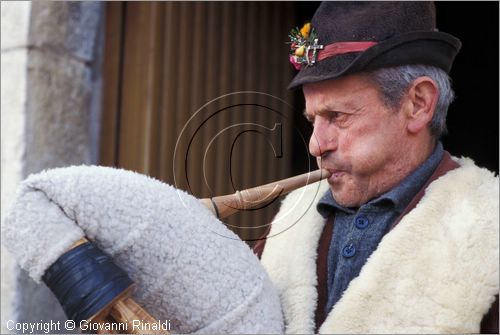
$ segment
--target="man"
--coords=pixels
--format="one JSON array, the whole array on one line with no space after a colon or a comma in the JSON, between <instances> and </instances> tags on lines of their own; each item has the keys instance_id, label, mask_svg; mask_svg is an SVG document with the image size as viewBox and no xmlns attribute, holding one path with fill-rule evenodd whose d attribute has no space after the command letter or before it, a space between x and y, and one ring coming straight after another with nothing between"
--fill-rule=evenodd
<instances>
[{"instance_id":1,"label":"man","mask_svg":"<svg viewBox=\"0 0 500 335\"><path fill-rule=\"evenodd\" d=\"M443 149L439 139L446 131L445 119L448 106L454 98L447 73L461 45L459 39L435 29L435 11L432 2L327 2L320 6L309 25L291 32L292 45L290 60L300 71L289 87L302 87L306 103L305 115L315 127L310 142L310 151L318 160L318 165L332 172L327 183L314 184L290 194L284 201L266 238L255 248L279 293L288 332L309 333L316 331L328 333L455 333L498 332L499 251L498 178L488 171L475 166L471 160L453 158Z\"/></svg>"}]
</instances>

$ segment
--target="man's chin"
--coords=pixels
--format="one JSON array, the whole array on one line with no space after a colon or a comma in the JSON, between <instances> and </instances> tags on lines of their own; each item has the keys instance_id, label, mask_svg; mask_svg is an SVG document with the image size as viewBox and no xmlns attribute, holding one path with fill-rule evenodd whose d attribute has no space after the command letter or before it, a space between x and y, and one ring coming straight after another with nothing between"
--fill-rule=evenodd
<instances>
[{"instance_id":1,"label":"man's chin","mask_svg":"<svg viewBox=\"0 0 500 335\"><path fill-rule=\"evenodd\" d=\"M349 192L345 190L338 190L336 186L331 186L330 188L334 199L340 206L348 208L357 208L361 206L364 202L364 199L360 199L359 197L354 197L353 194L355 192Z\"/></svg>"}]
</instances>

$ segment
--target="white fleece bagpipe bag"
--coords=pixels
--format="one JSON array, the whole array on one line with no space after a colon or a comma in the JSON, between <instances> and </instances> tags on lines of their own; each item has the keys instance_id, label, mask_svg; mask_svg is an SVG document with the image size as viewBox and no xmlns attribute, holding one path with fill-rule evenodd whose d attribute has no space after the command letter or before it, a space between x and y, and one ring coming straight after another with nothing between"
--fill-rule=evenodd
<instances>
[{"instance_id":1,"label":"white fleece bagpipe bag","mask_svg":"<svg viewBox=\"0 0 500 335\"><path fill-rule=\"evenodd\" d=\"M13 205L2 224L2 242L34 280L39 282L44 273L74 242L85 236L95 243L100 249L112 257L116 264L124 270L136 284L134 299L158 320L170 320L172 333L282 333L284 329L279 299L263 267L248 246L229 230L194 197L169 185L143 175L119 169L91 166L76 166L49 170L30 176L20 185Z\"/></svg>"}]
</instances>

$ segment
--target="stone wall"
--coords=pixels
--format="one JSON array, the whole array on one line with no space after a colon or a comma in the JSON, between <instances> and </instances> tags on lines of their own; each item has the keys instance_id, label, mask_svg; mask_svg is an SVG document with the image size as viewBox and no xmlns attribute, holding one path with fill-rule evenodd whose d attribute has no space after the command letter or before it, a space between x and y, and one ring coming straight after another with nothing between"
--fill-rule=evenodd
<instances>
[{"instance_id":1,"label":"stone wall","mask_svg":"<svg viewBox=\"0 0 500 335\"><path fill-rule=\"evenodd\" d=\"M49 168L79 164L97 163L101 88L101 74L104 18L104 4L99 2L1 2L2 31L1 90L1 184L2 217L9 205L18 183L28 175ZM21 322L42 320L46 321L65 319L63 312L50 291L42 285L37 285L17 267L6 251L2 248L1 290L2 299L2 333L13 333L6 328L6 321L10 319Z\"/></svg>"},{"instance_id":2,"label":"stone wall","mask_svg":"<svg viewBox=\"0 0 500 335\"><path fill-rule=\"evenodd\" d=\"M2 220L10 203L10 199L23 175L23 159L25 150L24 133L26 93L27 42L31 2L10 3L1 1L1 144L1 209ZM17 290L15 265L2 245L1 254L1 333L7 333L5 326L8 319L15 319L13 299L14 294Z\"/></svg>"}]
</instances>

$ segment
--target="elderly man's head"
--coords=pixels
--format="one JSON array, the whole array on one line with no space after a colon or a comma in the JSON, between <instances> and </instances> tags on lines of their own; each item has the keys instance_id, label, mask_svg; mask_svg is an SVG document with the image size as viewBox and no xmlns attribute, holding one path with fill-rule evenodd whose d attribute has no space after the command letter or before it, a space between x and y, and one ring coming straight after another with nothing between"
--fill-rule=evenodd
<instances>
[{"instance_id":1,"label":"elderly man's head","mask_svg":"<svg viewBox=\"0 0 500 335\"><path fill-rule=\"evenodd\" d=\"M426 159L433 150L436 140L446 130L445 121L447 108L453 97L448 77L444 71L430 66L411 65L392 68L382 68L371 72L354 74L335 79L304 84L303 90L306 101L306 117L313 123L314 130L310 140L310 153L318 158L319 164L332 172L329 182L335 199L339 204L349 207L356 207L391 189Z\"/></svg>"},{"instance_id":2,"label":"elderly man's head","mask_svg":"<svg viewBox=\"0 0 500 335\"><path fill-rule=\"evenodd\" d=\"M439 137L446 132L446 112L453 98L448 75L455 57L461 47L461 42L453 36L436 29L435 7L432 2L403 1L391 2L323 2L316 12L310 25L300 30L296 29L291 32L290 62L300 70L288 87L292 88L302 86L306 102L306 117L313 123L314 131L310 141L310 152L318 158L319 164L333 172L329 180L334 198L339 204L349 207L357 207L393 188L423 162L432 152Z\"/></svg>"}]
</instances>

